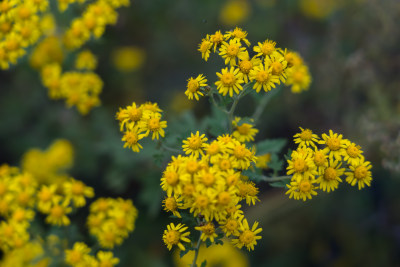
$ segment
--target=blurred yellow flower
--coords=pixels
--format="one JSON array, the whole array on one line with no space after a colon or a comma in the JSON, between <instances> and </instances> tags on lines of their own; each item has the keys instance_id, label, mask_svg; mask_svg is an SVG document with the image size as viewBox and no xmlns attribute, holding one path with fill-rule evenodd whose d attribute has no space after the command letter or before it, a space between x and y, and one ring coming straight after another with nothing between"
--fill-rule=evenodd
<instances>
[{"instance_id":1,"label":"blurred yellow flower","mask_svg":"<svg viewBox=\"0 0 400 267\"><path fill-rule=\"evenodd\" d=\"M250 266L247 256L241 251L236 249L226 240L223 245L214 246L206 247L206 245L203 245L200 247L197 261L200 264L206 260L207 260L207 266L233 267L246 267ZM176 250L174 257L175 267L181 267L188 266L192 263L194 255L194 251L190 251L181 258L179 256L179 250Z\"/></svg>"},{"instance_id":2,"label":"blurred yellow flower","mask_svg":"<svg viewBox=\"0 0 400 267\"><path fill-rule=\"evenodd\" d=\"M125 47L121 47L114 50L112 54L112 62L116 69L122 72L131 72L137 70L142 67L143 64L146 56L146 54L144 50L138 47L131 46L127 46Z\"/></svg>"},{"instance_id":3,"label":"blurred yellow flower","mask_svg":"<svg viewBox=\"0 0 400 267\"><path fill-rule=\"evenodd\" d=\"M245 21L249 16L251 12L251 7L248 1L244 0L230 0L225 3L221 9L219 18L222 23L228 26L233 26L241 23Z\"/></svg>"}]
</instances>

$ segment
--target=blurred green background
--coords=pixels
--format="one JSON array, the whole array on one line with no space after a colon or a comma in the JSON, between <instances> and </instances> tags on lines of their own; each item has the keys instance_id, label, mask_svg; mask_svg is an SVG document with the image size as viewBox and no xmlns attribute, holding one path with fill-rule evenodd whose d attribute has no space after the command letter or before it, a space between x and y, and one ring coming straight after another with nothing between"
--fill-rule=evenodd
<instances>
[{"instance_id":1,"label":"blurred green background","mask_svg":"<svg viewBox=\"0 0 400 267\"><path fill-rule=\"evenodd\" d=\"M258 0L190 1L134 0L130 7L120 9L117 26L108 27L103 38L85 45L99 57L98 72L105 84L101 97L102 105L83 117L75 109L67 109L62 102L50 101L37 73L29 66L27 56L12 70L0 72L0 162L19 166L23 153L33 147L46 149L54 139L66 138L74 145L76 157L71 175L95 188L96 196L131 198L140 211L135 230L115 253L121 260L120 266L174 266L173 256L162 243L162 231L170 220L161 209L162 193L158 183L165 163L153 159L154 144L144 144L144 151L138 155L123 147L117 121L113 118L118 108L137 102L154 101L158 102L168 123L188 132L197 130L197 122L211 112L208 101L189 102L184 94L187 78L203 73L212 83L223 62L215 57L204 63L197 48L202 38L218 30L225 31L240 26L249 33L248 38L252 44L269 39L276 40L277 46L298 51L309 66L313 79L310 90L299 95L286 90L275 96L262 116L257 140L268 138L285 138L289 140L287 149L294 147L290 140L300 127L310 128L318 135L331 129L362 146L366 158L373 163L373 181L371 187L360 191L345 184L333 193L320 195L305 203L288 199L282 189L275 189L260 183L260 203L246 210L250 221L258 220L263 228L262 237L254 252L242 251L249 266L400 266L400 197L398 190L400 183L400 3L396 0L324 0ZM137 62L123 71L115 55L120 47L133 46L136 50L131 60ZM85 212L78 212L72 219L76 226L85 223ZM247 101L238 106L238 114L246 114ZM230 258L235 253L230 251L218 254ZM219 266L231 266L222 259ZM78 229L85 235L85 228Z\"/></svg>"}]
</instances>

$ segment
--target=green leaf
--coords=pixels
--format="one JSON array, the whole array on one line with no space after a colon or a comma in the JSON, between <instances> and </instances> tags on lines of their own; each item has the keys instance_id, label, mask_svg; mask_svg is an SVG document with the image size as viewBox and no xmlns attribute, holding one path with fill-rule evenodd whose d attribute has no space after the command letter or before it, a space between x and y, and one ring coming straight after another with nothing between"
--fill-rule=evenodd
<instances>
[{"instance_id":1,"label":"green leaf","mask_svg":"<svg viewBox=\"0 0 400 267\"><path fill-rule=\"evenodd\" d=\"M250 177L249 178L249 179L257 183L264 180L264 176L260 173L250 170L244 170L246 171L242 171L242 175Z\"/></svg>"},{"instance_id":2,"label":"green leaf","mask_svg":"<svg viewBox=\"0 0 400 267\"><path fill-rule=\"evenodd\" d=\"M279 153L286 144L286 139L282 139L281 138L277 139L268 139L260 142L256 144L256 149L257 155L261 155L269 153Z\"/></svg>"},{"instance_id":3,"label":"green leaf","mask_svg":"<svg viewBox=\"0 0 400 267\"><path fill-rule=\"evenodd\" d=\"M201 265L200 267L206 267L207 262L208 261L204 260Z\"/></svg>"},{"instance_id":4,"label":"green leaf","mask_svg":"<svg viewBox=\"0 0 400 267\"><path fill-rule=\"evenodd\" d=\"M209 130L209 134L210 133L215 136L218 136L223 134L226 133L226 126L227 118L225 113L217 108L213 106L212 107L212 116L207 118L206 118Z\"/></svg>"},{"instance_id":5,"label":"green leaf","mask_svg":"<svg viewBox=\"0 0 400 267\"><path fill-rule=\"evenodd\" d=\"M270 162L268 162L268 167L274 171L274 173L277 173L282 170L283 166L283 161L276 155L278 154L273 154L272 153Z\"/></svg>"},{"instance_id":6,"label":"green leaf","mask_svg":"<svg viewBox=\"0 0 400 267\"><path fill-rule=\"evenodd\" d=\"M272 187L281 188L285 188L286 186L286 184L288 184L290 180L288 178L287 181L280 181L268 184Z\"/></svg>"},{"instance_id":7,"label":"green leaf","mask_svg":"<svg viewBox=\"0 0 400 267\"><path fill-rule=\"evenodd\" d=\"M207 248L211 246L213 244L208 238L205 242Z\"/></svg>"}]
</instances>

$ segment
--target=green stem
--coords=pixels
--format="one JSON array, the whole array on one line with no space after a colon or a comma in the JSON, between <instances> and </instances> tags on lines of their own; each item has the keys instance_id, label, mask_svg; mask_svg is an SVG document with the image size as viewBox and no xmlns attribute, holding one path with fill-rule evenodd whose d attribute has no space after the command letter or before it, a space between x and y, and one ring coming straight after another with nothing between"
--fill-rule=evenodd
<instances>
[{"instance_id":1,"label":"green stem","mask_svg":"<svg viewBox=\"0 0 400 267\"><path fill-rule=\"evenodd\" d=\"M264 95L261 99L255 111L252 116L253 120L254 118L254 123L257 123L258 120L262 114L266 106L273 96L276 95L279 90L279 86L278 88L274 89L269 92L264 94Z\"/></svg>"},{"instance_id":2,"label":"green stem","mask_svg":"<svg viewBox=\"0 0 400 267\"><path fill-rule=\"evenodd\" d=\"M241 97L245 95L248 88L247 84L240 93L238 96L234 98L234 101L228 113L228 123L229 133L231 134L233 130L232 128L232 124L234 112Z\"/></svg>"},{"instance_id":3,"label":"green stem","mask_svg":"<svg viewBox=\"0 0 400 267\"><path fill-rule=\"evenodd\" d=\"M200 235L198 240L197 243L195 250L195 253L193 261L191 265L191 267L195 267L198 265L196 264L198 255L201 242L201 237L202 233L200 230Z\"/></svg>"},{"instance_id":4,"label":"green stem","mask_svg":"<svg viewBox=\"0 0 400 267\"><path fill-rule=\"evenodd\" d=\"M263 176L262 179L263 181L268 182L276 182L284 180L290 179L293 177L291 176L285 176L271 177Z\"/></svg>"},{"instance_id":5,"label":"green stem","mask_svg":"<svg viewBox=\"0 0 400 267\"><path fill-rule=\"evenodd\" d=\"M177 149L172 148L168 146L161 142L159 143L161 147L162 148L166 151L168 151L174 153L182 154L182 151Z\"/></svg>"},{"instance_id":6,"label":"green stem","mask_svg":"<svg viewBox=\"0 0 400 267\"><path fill-rule=\"evenodd\" d=\"M210 97L211 101L215 107L222 111L223 112L227 114L228 114L228 111L220 106L216 101L214 97L214 93L213 90L211 90L208 96Z\"/></svg>"}]
</instances>

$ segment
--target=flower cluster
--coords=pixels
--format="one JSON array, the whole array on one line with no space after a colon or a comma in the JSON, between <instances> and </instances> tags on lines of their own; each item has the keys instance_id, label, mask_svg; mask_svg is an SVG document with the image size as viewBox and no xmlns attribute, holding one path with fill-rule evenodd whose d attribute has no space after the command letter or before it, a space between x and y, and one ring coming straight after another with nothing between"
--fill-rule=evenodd
<instances>
[{"instance_id":1,"label":"flower cluster","mask_svg":"<svg viewBox=\"0 0 400 267\"><path fill-rule=\"evenodd\" d=\"M65 249L65 262L70 266L104 266L113 267L119 263L119 259L114 257L113 253L109 251L103 251L101 250L97 252L96 257L89 254L91 250L85 243L81 242L75 242L72 249Z\"/></svg>"},{"instance_id":2,"label":"flower cluster","mask_svg":"<svg viewBox=\"0 0 400 267\"><path fill-rule=\"evenodd\" d=\"M195 217L201 220L195 229L201 232L201 240L214 242L217 237L217 231L223 232L227 237L233 236L232 243L239 248L245 247L252 250L261 237L256 235L261 231L257 222L250 228L241 208L240 201L244 200L249 205L253 205L259 200L257 196L259 190L252 181L248 181L247 177L241 175L242 171L250 168L251 164L257 161L253 151L249 149L242 143L230 135L223 135L210 142L204 135L197 132L185 140L182 147L187 156L172 157L161 178L161 186L167 195L163 202L164 209L177 217L181 217L182 210L187 210ZM184 246L179 241L188 242L186 231L187 227L180 224L176 226L170 224L163 237L165 243L170 250L173 244L184 250Z\"/></svg>"},{"instance_id":3,"label":"flower cluster","mask_svg":"<svg viewBox=\"0 0 400 267\"><path fill-rule=\"evenodd\" d=\"M162 120L162 110L158 107L157 103L148 102L144 104L138 105L133 101L132 105L128 106L124 109L120 108L116 115L116 119L119 121L120 127L120 131L125 133L121 140L125 142L124 147L130 148L135 152L139 152L143 148L139 141L145 137L151 135L152 140L156 139L158 140L160 136L163 137L166 135L164 130L167 126L167 122Z\"/></svg>"},{"instance_id":4,"label":"flower cluster","mask_svg":"<svg viewBox=\"0 0 400 267\"><path fill-rule=\"evenodd\" d=\"M224 96L228 95L231 97L238 94L246 88L250 86L258 93L263 89L266 93L282 83L291 86L293 92L300 92L308 89L311 79L308 69L299 55L295 52L280 48L276 46L276 42L267 39L263 42L259 42L249 50L250 44L247 38L247 32L237 27L235 29L224 34L218 31L211 35L206 36L199 45L198 51L200 51L204 60L207 61L211 52L217 53L223 60L227 66L220 71L216 73L218 79L215 83L218 93ZM203 96L210 91L208 86L206 77L201 74L194 78L192 77L188 79L187 86L185 93L189 99L194 99L199 100L199 96ZM251 49L254 55L250 56Z\"/></svg>"},{"instance_id":5,"label":"flower cluster","mask_svg":"<svg viewBox=\"0 0 400 267\"><path fill-rule=\"evenodd\" d=\"M72 167L74 156L74 149L71 143L64 139L60 139L55 141L51 144L47 150L43 151L36 148L32 148L25 153L22 158L22 162L21 166L24 172L31 173L40 184L44 184L48 185L52 183L57 183L64 180L67 175L64 171Z\"/></svg>"},{"instance_id":6,"label":"flower cluster","mask_svg":"<svg viewBox=\"0 0 400 267\"><path fill-rule=\"evenodd\" d=\"M82 15L72 21L70 27L64 31L62 26L58 25L50 10L50 0L3 0L0 5L0 69L8 69L11 64L17 64L18 59L25 55L28 47L35 45L30 60L31 65L40 72L43 84L48 90L49 97L53 99L64 99L68 107L76 106L80 114L86 114L94 107L100 105L99 95L103 87L103 83L99 76L91 71L96 68L97 58L87 50L80 53L77 57L74 70L63 73L62 68L63 59L69 51L65 50L75 50L80 48L92 38L97 39L103 35L106 26L116 23L118 15L116 9L130 4L130 0L97 0L87 5ZM71 4L76 3L80 5L85 5L86 0L58 0L58 10L63 13ZM46 37L41 41L41 37Z\"/></svg>"},{"instance_id":7,"label":"flower cluster","mask_svg":"<svg viewBox=\"0 0 400 267\"><path fill-rule=\"evenodd\" d=\"M93 37L97 39L101 37L103 34L107 25L113 25L117 22L118 13L114 10L122 6L129 6L130 2L129 0L98 0L88 5L83 13L81 17L75 18L72 22L68 30L66 30L63 37L63 41L66 47L70 49L78 49ZM63 0L58 1L65 5L59 5L60 11L63 11L67 8L69 3L76 2L76 0L71 0L67 1ZM77 2L83 2L82 0Z\"/></svg>"},{"instance_id":8,"label":"flower cluster","mask_svg":"<svg viewBox=\"0 0 400 267\"><path fill-rule=\"evenodd\" d=\"M102 92L103 82L101 79L96 73L89 71L71 71L63 73L61 65L57 63L49 64L42 68L41 72L42 82L44 86L48 88L48 94L51 99L64 99L68 107L76 106L79 112L84 115L88 113L93 107L101 105L100 104L99 94ZM86 69L95 68L96 64L96 58L92 55L88 55L86 52L86 55L78 55L76 62L77 68ZM90 60L85 59L85 57L90 57Z\"/></svg>"},{"instance_id":9,"label":"flower cluster","mask_svg":"<svg viewBox=\"0 0 400 267\"><path fill-rule=\"evenodd\" d=\"M290 183L286 186L290 189L286 192L290 198L306 200L311 199L313 195L317 195L317 188L325 192L330 192L336 190L342 181L341 177L345 176L347 182L353 186L358 185L358 189L362 189L365 185L370 186L372 179L370 168L372 168L371 163L365 160L360 146L347 139L344 139L342 135L329 130L329 135L324 133L321 138L309 129L300 128L301 132L294 135L294 141L298 144L298 148L292 152L290 161L288 159L287 175L293 175ZM322 144L322 148L317 146Z\"/></svg>"},{"instance_id":10,"label":"flower cluster","mask_svg":"<svg viewBox=\"0 0 400 267\"><path fill-rule=\"evenodd\" d=\"M258 133L258 129L254 128L254 125L250 123L244 122L240 117L236 117L232 123L234 130L232 134L234 138L235 138L240 142L244 143L245 142L249 142L254 141L254 136ZM250 120L251 123L254 120Z\"/></svg>"},{"instance_id":11,"label":"flower cluster","mask_svg":"<svg viewBox=\"0 0 400 267\"><path fill-rule=\"evenodd\" d=\"M138 215L138 212L131 200L124 200L120 198L116 199L108 198L99 198L90 205L90 213L87 219L87 223L90 233L95 236L103 248L111 249L116 245L120 245L123 241L135 228L135 222Z\"/></svg>"},{"instance_id":12,"label":"flower cluster","mask_svg":"<svg viewBox=\"0 0 400 267\"><path fill-rule=\"evenodd\" d=\"M49 22L44 15L49 9L49 0L43 0L39 1L31 0L3 0L0 5L0 69L8 69L11 64L17 64L18 59L19 59L26 54L26 49L35 44L43 34L48 25Z\"/></svg>"}]
</instances>

